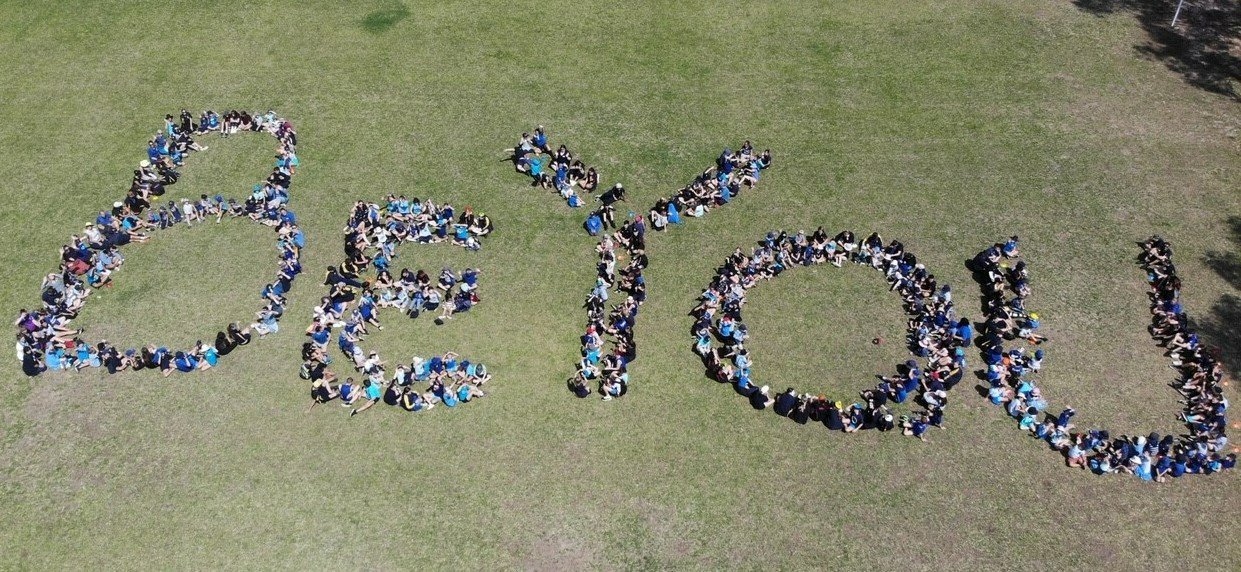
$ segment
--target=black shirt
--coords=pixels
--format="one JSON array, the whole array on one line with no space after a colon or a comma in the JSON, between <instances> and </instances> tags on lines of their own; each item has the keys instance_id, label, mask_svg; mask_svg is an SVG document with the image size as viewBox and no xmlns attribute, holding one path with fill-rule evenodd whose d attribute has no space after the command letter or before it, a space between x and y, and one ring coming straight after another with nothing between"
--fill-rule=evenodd
<instances>
[{"instance_id":1,"label":"black shirt","mask_svg":"<svg viewBox=\"0 0 1241 572\"><path fill-rule=\"evenodd\" d=\"M776 399L774 407L774 411L781 416L788 416L791 411L796 407L797 399L795 395L788 392L786 392L779 395Z\"/></svg>"},{"instance_id":2,"label":"black shirt","mask_svg":"<svg viewBox=\"0 0 1241 572\"><path fill-rule=\"evenodd\" d=\"M829 430L840 431L844 430L844 425L840 415L840 411L833 406L828 408L824 417L824 424Z\"/></svg>"},{"instance_id":3,"label":"black shirt","mask_svg":"<svg viewBox=\"0 0 1241 572\"><path fill-rule=\"evenodd\" d=\"M309 378L311 381L315 381L323 379L326 371L326 364L321 362L320 362L309 368Z\"/></svg>"}]
</instances>

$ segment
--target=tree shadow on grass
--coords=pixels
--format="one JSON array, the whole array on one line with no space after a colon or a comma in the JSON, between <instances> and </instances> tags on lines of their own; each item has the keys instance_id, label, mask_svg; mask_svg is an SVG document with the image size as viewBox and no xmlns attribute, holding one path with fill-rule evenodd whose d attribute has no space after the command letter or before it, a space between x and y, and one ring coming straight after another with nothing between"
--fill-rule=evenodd
<instances>
[{"instance_id":1,"label":"tree shadow on grass","mask_svg":"<svg viewBox=\"0 0 1241 572\"><path fill-rule=\"evenodd\" d=\"M1235 376L1241 375L1241 297L1231 294L1225 294L1214 304L1208 317L1196 325L1201 336L1211 345L1218 347L1221 353L1220 359L1226 368ZM1241 216L1233 216L1228 219L1231 240L1233 248L1232 252L1210 251L1205 254L1205 263L1235 288L1241 289Z\"/></svg>"},{"instance_id":2,"label":"tree shadow on grass","mask_svg":"<svg viewBox=\"0 0 1241 572\"><path fill-rule=\"evenodd\" d=\"M1236 250L1232 252L1210 251L1205 254L1205 263L1235 288L1241 289L1241 216L1233 216L1228 219L1227 223L1230 229L1230 237Z\"/></svg>"},{"instance_id":3,"label":"tree shadow on grass","mask_svg":"<svg viewBox=\"0 0 1241 572\"><path fill-rule=\"evenodd\" d=\"M368 13L360 22L360 26L368 32L376 34L386 32L410 15L409 9L402 2L395 2L385 7Z\"/></svg>"},{"instance_id":4,"label":"tree shadow on grass","mask_svg":"<svg viewBox=\"0 0 1241 572\"><path fill-rule=\"evenodd\" d=\"M1074 4L1084 11L1097 15L1104 15L1122 12L1132 13L1148 36L1148 42L1133 47L1138 53L1162 62L1171 70L1179 74L1191 85L1212 92L1226 95L1241 100L1237 85L1241 80L1241 0L1186 0L1176 28L1169 26L1178 0L1074 0Z\"/></svg>"},{"instance_id":5,"label":"tree shadow on grass","mask_svg":"<svg viewBox=\"0 0 1241 572\"><path fill-rule=\"evenodd\" d=\"M1221 363L1235 378L1241 374L1241 297L1226 293L1214 304L1208 317L1195 325L1199 334L1212 346L1219 348Z\"/></svg>"}]
</instances>

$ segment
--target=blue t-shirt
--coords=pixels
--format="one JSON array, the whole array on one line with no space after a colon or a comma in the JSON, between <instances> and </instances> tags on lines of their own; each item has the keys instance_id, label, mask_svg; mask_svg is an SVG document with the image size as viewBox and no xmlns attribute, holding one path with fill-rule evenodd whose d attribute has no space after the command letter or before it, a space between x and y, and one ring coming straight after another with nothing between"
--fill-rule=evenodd
<instances>
[{"instance_id":1,"label":"blue t-shirt","mask_svg":"<svg viewBox=\"0 0 1241 572\"><path fill-rule=\"evenodd\" d=\"M186 372L192 371L196 365L196 360L190 356L186 355L186 356L181 357L174 360L174 365L179 371Z\"/></svg>"}]
</instances>

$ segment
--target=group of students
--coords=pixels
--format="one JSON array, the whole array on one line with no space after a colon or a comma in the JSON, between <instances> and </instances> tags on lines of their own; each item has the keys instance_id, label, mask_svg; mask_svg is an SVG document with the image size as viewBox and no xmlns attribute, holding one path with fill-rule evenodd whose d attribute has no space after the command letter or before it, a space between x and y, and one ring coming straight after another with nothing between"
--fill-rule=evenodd
<instances>
[{"instance_id":1,"label":"group of students","mask_svg":"<svg viewBox=\"0 0 1241 572\"><path fill-rule=\"evenodd\" d=\"M886 244L877 232L859 242L852 231L843 231L831 237L821 227L811 234L768 233L748 255L739 247L721 267L691 313L696 318L693 328L695 352L702 358L709 376L717 381L730 384L757 409L771 408L778 414L802 423L821 422L829 429L853 433L863 429L894 430L926 440L929 427L943 427L944 410L948 403L947 393L961 380L966 366L965 350L975 335L968 319L956 317L950 285L939 286L937 279L897 240ZM860 392L860 399L846 405L821 394L799 393L792 387L773 397L768 386L757 386L752 379L753 358L744 344L750 335L741 314L749 289L792 268L826 263L838 267L851 263L870 267L883 273L891 290L901 295L908 318L906 340L911 354L925 361L911 359L898 366L895 376L881 376L877 387ZM894 413L891 406L913 400L925 409L913 415Z\"/></svg>"},{"instance_id":2,"label":"group of students","mask_svg":"<svg viewBox=\"0 0 1241 572\"><path fill-rule=\"evenodd\" d=\"M671 197L661 199L647 211L646 218L653 230L662 231L674 224L682 224L682 216L702 217L713 208L727 204L746 188L751 188L758 183L762 171L772 164L772 156L769 149L757 155L751 143L747 139L736 152L726 147L717 158L715 164L702 172L689 184L683 187ZM607 229L616 229L614 203L624 200L624 188L618 184L600 196L601 205L587 218L584 227L590 235L595 236Z\"/></svg>"},{"instance_id":3,"label":"group of students","mask_svg":"<svg viewBox=\"0 0 1241 572\"><path fill-rule=\"evenodd\" d=\"M725 148L714 164L671 198L658 201L647 216L632 214L617 230L614 203L625 200L624 189L619 183L599 197L603 205L589 216L585 226L592 237L609 228L615 232L603 234L596 248L598 257L596 281L584 304L587 314L586 330L581 337L581 357L574 375L567 383L570 390L580 398L588 397L596 390L607 400L622 396L628 391L629 382L628 365L638 358L634 330L640 306L646 301L647 287L643 272L650 262L645 250L648 218L654 231L665 231L672 224L681 224L679 205L702 205L690 209L702 217L710 208L727 204L742 187L752 187L758 180L758 172L771 164L770 151L754 156L752 145L747 140L738 153ZM607 305L613 290L624 295L624 300L608 309ZM708 193L697 199L700 189L733 189L724 194ZM612 349L604 355L608 339L612 342Z\"/></svg>"},{"instance_id":4,"label":"group of students","mask_svg":"<svg viewBox=\"0 0 1241 572\"><path fill-rule=\"evenodd\" d=\"M324 282L329 292L314 309L312 322L305 332L309 339L304 344L301 377L312 382L312 398L316 404L338 398L348 407L365 395L364 403L351 411L352 415L370 408L381 399L412 411L422 411L442 401L450 406L484 395L479 388L491 378L484 367L448 354L397 366L390 380L384 363L375 353L367 354L359 345L371 327L382 330L378 312L383 308L393 308L413 319L430 312L439 325L481 302L477 291L481 271L470 267L458 272L446 267L434 278L424 270L401 269L394 275L390 265L397 256L396 247L405 242L425 243L446 242L471 250L481 249L480 239L495 230L490 218L468 206L458 214L452 205L389 195L384 204L357 201L343 230L345 261L338 266L328 266ZM338 347L364 379L360 386L350 378L341 383L328 367L333 361L326 351L335 328ZM430 392L417 392L417 382L430 382ZM374 268L374 279L364 280L363 275Z\"/></svg>"},{"instance_id":5,"label":"group of students","mask_svg":"<svg viewBox=\"0 0 1241 572\"><path fill-rule=\"evenodd\" d=\"M634 328L640 305L645 301L646 293L643 271L650 263L645 253L645 222L639 217L625 223L618 232L603 237L595 249L599 257L596 283L583 305L587 310L587 327L581 339L582 346L581 355L575 375L568 381L570 391L581 398L590 397L595 385L605 401L625 395L629 388L628 365L637 358L637 348L634 336ZM607 306L613 288L625 295L624 299L609 310ZM620 262L619 249L628 260L618 273L617 266ZM614 343L611 351L604 355L607 337Z\"/></svg>"},{"instance_id":6,"label":"group of students","mask_svg":"<svg viewBox=\"0 0 1241 572\"><path fill-rule=\"evenodd\" d=\"M427 411L439 404L452 408L485 396L481 388L492 378L484 365L470 362L451 352L428 359L415 356L409 365L401 364L395 367L391 379L387 378L384 361L372 352L358 368L362 378L361 384L349 376L341 382L326 368L326 361L316 361L315 369L307 370L305 365L301 376L312 381L310 409L339 398L342 407L350 408L350 417L369 409L381 401L388 405L400 407L409 412ZM311 352L323 350L312 347Z\"/></svg>"},{"instance_id":7,"label":"group of students","mask_svg":"<svg viewBox=\"0 0 1241 572\"><path fill-rule=\"evenodd\" d=\"M275 332L293 282L302 269L298 259L306 240L292 212L287 207L289 188L297 166L296 133L292 124L271 113L249 116L245 122L217 118L213 124L195 123L184 109L179 123L166 115L165 126L148 141L147 158L140 162L125 198L102 212L60 251L59 270L48 274L41 283L41 309L21 310L14 324L17 330L17 354L25 374L34 376L46 371L100 367L111 373L131 369L159 369L166 377L174 371L189 372L209 368L243 342L248 344L252 331L261 336ZM214 218L219 223L224 216L245 217L274 228L277 234L278 266L275 280L263 287L260 294L264 304L250 328L233 324L218 336L216 345L199 342L184 351L151 345L138 349L122 350L104 340L94 344L83 341L82 330L70 326L94 288L112 287L112 276L125 260L118 248L134 242L146 242L153 231L183 224L188 226ZM208 149L195 141L194 136L213 131L225 132L231 125L239 129L268 132L278 140L274 169L264 182L254 186L251 196L242 203L217 197L156 203L181 176L177 170L189 153Z\"/></svg>"},{"instance_id":8,"label":"group of students","mask_svg":"<svg viewBox=\"0 0 1241 572\"><path fill-rule=\"evenodd\" d=\"M1005 341L1023 339L1036 346L1047 339L1036 333L1039 317L1025 306L1030 292L1026 267L1019 259L1017 237L992 245L971 260L970 268L982 286L986 322L979 330L979 344L987 369L982 372L989 385L988 393L991 403L1005 408L1021 427L1065 456L1066 464L1101 475L1115 473L1134 475L1146 481L1161 481L1189 474L1208 474L1235 467L1236 455L1227 452L1226 421L1227 400L1222 394L1223 371L1215 349L1208 349L1191 330L1180 299L1181 284L1171 259L1172 247L1165 240L1156 236L1141 243L1140 263L1146 272L1150 290L1152 322L1149 333L1166 348L1179 377L1171 384L1184 398L1185 409L1180 417L1190 432L1179 439L1172 435L1111 435L1107 430L1074 430L1075 409L1065 408L1055 416L1045 413L1048 404L1034 378L1041 370L1045 355L1043 349L1005 348Z\"/></svg>"},{"instance_id":9,"label":"group of students","mask_svg":"<svg viewBox=\"0 0 1241 572\"><path fill-rule=\"evenodd\" d=\"M341 269L362 269L371 264L378 271L387 271L398 244L406 242L425 244L448 242L475 252L481 248L480 238L491 233L494 229L490 216L466 206L459 214L451 204L437 205L433 200L408 199L403 195L398 196L389 194L383 205L359 200L354 205L345 233L345 261Z\"/></svg>"},{"instance_id":10,"label":"group of students","mask_svg":"<svg viewBox=\"0 0 1241 572\"><path fill-rule=\"evenodd\" d=\"M532 134L528 132L522 134L517 144L509 151L511 160L516 171L530 176L533 187L553 190L573 208L582 207L587 203L577 192L578 188L588 195L599 189L599 173L595 167L586 165L562 144L553 152L550 145L546 131L543 126L539 124Z\"/></svg>"},{"instance_id":11,"label":"group of students","mask_svg":"<svg viewBox=\"0 0 1241 572\"><path fill-rule=\"evenodd\" d=\"M714 166L702 172L695 180L678 191L674 196L658 201L650 210L648 217L653 229L662 230L670 224L680 224L682 216L702 217L713 208L727 204L745 189L754 187L759 181L762 171L770 167L772 163L772 155L769 149L757 155L751 143L747 139L736 152L726 147L717 158Z\"/></svg>"},{"instance_id":12,"label":"group of students","mask_svg":"<svg viewBox=\"0 0 1241 572\"><path fill-rule=\"evenodd\" d=\"M212 132L218 132L225 137L243 131L273 131L286 122L270 110L265 113L251 113L245 110L229 110L223 116L212 110L204 110L199 116L198 123L194 122L192 113L182 108L179 118L174 119L172 115L165 115L165 129L170 131L175 127L179 133L192 134L204 134ZM295 136L289 140L296 146Z\"/></svg>"}]
</instances>

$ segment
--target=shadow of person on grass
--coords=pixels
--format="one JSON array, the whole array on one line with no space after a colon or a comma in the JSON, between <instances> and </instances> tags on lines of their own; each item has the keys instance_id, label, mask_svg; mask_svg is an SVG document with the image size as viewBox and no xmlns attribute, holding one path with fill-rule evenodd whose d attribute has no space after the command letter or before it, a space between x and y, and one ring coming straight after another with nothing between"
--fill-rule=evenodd
<instances>
[{"instance_id":1,"label":"shadow of person on grass","mask_svg":"<svg viewBox=\"0 0 1241 572\"><path fill-rule=\"evenodd\" d=\"M1123 12L1132 13L1148 37L1147 42L1133 47L1137 53L1164 63L1168 68L1182 76L1187 83L1201 89L1241 99L1237 86L1241 79L1241 52L1236 47L1241 38L1241 0L1186 0L1175 28L1170 25L1178 0L1074 0L1075 6L1086 12L1100 16Z\"/></svg>"}]
</instances>

